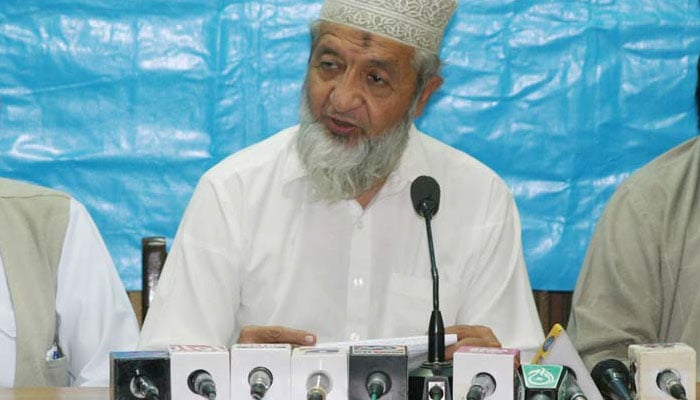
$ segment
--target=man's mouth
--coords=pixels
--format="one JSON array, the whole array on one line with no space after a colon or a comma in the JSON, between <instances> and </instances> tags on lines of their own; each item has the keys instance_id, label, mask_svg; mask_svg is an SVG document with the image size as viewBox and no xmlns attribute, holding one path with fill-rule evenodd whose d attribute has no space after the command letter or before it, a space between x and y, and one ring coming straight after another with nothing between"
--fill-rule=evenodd
<instances>
[{"instance_id":1,"label":"man's mouth","mask_svg":"<svg viewBox=\"0 0 700 400\"><path fill-rule=\"evenodd\" d=\"M349 121L328 116L324 118L325 124L328 130L332 133L338 136L346 137L351 135L355 130L359 129L358 126Z\"/></svg>"}]
</instances>

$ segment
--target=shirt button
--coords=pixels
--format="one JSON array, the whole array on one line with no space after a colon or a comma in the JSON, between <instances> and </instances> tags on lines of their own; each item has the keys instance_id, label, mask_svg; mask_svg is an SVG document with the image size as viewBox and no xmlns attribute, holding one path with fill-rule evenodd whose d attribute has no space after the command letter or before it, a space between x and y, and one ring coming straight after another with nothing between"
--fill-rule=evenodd
<instances>
[{"instance_id":1,"label":"shirt button","mask_svg":"<svg viewBox=\"0 0 700 400\"><path fill-rule=\"evenodd\" d=\"M356 341L360 340L360 335L357 333L354 332L350 334L350 341Z\"/></svg>"},{"instance_id":2,"label":"shirt button","mask_svg":"<svg viewBox=\"0 0 700 400\"><path fill-rule=\"evenodd\" d=\"M364 285L364 281L362 277L355 277L357 278L353 278L353 285L356 287L363 287Z\"/></svg>"},{"instance_id":3,"label":"shirt button","mask_svg":"<svg viewBox=\"0 0 700 400\"><path fill-rule=\"evenodd\" d=\"M362 220L358 220L357 224L356 222L356 227L359 229L363 229L364 225Z\"/></svg>"}]
</instances>

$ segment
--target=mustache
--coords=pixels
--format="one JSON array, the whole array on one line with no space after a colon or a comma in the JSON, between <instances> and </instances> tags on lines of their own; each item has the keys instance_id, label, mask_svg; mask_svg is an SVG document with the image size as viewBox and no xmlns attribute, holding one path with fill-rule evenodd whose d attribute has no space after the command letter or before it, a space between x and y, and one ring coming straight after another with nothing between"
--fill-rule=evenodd
<instances>
[{"instance_id":1,"label":"mustache","mask_svg":"<svg viewBox=\"0 0 700 400\"><path fill-rule=\"evenodd\" d=\"M359 121L354 117L345 113L341 113L331 109L329 110L324 110L321 115L321 118L333 119L334 121L338 122L343 125L350 125L358 128L365 132L367 129L366 124Z\"/></svg>"}]
</instances>

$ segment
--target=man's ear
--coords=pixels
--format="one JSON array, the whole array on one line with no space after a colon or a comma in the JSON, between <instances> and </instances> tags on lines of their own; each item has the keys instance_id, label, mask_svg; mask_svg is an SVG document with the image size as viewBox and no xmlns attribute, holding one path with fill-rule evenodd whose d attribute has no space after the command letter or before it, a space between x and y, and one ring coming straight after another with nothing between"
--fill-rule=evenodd
<instances>
[{"instance_id":1,"label":"man's ear","mask_svg":"<svg viewBox=\"0 0 700 400\"><path fill-rule=\"evenodd\" d=\"M419 117L422 113L426 104L433 93L442 85L443 81L441 77L437 76L433 76L429 78L429 79L424 89L419 98L416 106L415 117Z\"/></svg>"}]
</instances>

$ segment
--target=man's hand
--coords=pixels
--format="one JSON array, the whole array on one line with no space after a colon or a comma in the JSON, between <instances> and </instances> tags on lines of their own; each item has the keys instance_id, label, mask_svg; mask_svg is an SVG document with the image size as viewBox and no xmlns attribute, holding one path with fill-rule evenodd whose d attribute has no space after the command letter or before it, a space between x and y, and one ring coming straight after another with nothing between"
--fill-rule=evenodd
<instances>
[{"instance_id":1,"label":"man's hand","mask_svg":"<svg viewBox=\"0 0 700 400\"><path fill-rule=\"evenodd\" d=\"M490 328L484 326L472 325L456 325L445 328L445 334L457 334L457 343L446 348L445 353L446 360L452 360L454 352L462 346L493 347L501 347L500 343Z\"/></svg>"},{"instance_id":2,"label":"man's hand","mask_svg":"<svg viewBox=\"0 0 700 400\"><path fill-rule=\"evenodd\" d=\"M236 343L288 343L292 345L305 346L313 346L316 342L316 336L309 332L289 328L281 326L246 326L242 328L239 338Z\"/></svg>"}]
</instances>

